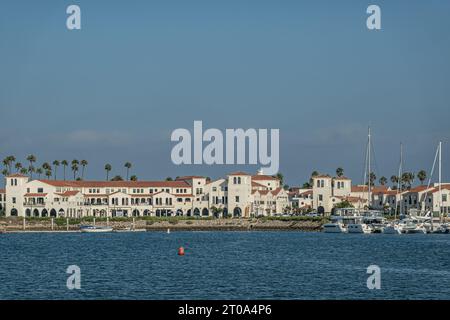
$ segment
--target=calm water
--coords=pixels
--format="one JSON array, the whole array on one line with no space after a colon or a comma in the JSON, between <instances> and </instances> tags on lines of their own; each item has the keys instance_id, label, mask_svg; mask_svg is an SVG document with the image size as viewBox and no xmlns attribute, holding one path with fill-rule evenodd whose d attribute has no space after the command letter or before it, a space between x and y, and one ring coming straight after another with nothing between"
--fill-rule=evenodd
<instances>
[{"instance_id":1,"label":"calm water","mask_svg":"<svg viewBox=\"0 0 450 320\"><path fill-rule=\"evenodd\" d=\"M289 232L182 232L162 233L148 232L142 233L81 234L0 234L0 299L450 299L450 235L359 235ZM381 290L369 290L366 286L366 269L371 263L381 267ZM66 267L74 264L81 268L81 290L68 290L66 286ZM176 256L179 245L186 248L186 256Z\"/></svg>"}]
</instances>

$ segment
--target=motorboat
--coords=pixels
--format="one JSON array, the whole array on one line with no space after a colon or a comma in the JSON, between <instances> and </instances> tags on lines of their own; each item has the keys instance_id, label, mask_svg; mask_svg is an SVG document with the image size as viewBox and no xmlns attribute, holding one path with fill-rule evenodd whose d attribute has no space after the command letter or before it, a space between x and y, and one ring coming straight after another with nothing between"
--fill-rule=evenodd
<instances>
[{"instance_id":1,"label":"motorboat","mask_svg":"<svg viewBox=\"0 0 450 320\"><path fill-rule=\"evenodd\" d=\"M386 224L382 229L382 233L387 234L401 234L402 232L402 226L398 224L394 223L388 223L390 224Z\"/></svg>"},{"instance_id":2,"label":"motorboat","mask_svg":"<svg viewBox=\"0 0 450 320\"><path fill-rule=\"evenodd\" d=\"M324 232L327 233L343 233L347 232L347 229L342 222L330 222L332 223L327 223L322 226Z\"/></svg>"},{"instance_id":3,"label":"motorboat","mask_svg":"<svg viewBox=\"0 0 450 320\"><path fill-rule=\"evenodd\" d=\"M113 228L108 226L101 226L83 225L85 226L80 226L80 231L86 233L97 233L108 232L112 232L113 230Z\"/></svg>"}]
</instances>

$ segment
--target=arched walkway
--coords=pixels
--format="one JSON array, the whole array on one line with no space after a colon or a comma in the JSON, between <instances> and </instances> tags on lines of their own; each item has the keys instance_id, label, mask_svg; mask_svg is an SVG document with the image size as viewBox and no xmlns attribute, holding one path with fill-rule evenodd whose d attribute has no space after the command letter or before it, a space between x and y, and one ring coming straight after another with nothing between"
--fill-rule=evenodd
<instances>
[{"instance_id":1,"label":"arched walkway","mask_svg":"<svg viewBox=\"0 0 450 320\"><path fill-rule=\"evenodd\" d=\"M176 216L183 216L183 213L182 209L178 209L176 212Z\"/></svg>"},{"instance_id":2,"label":"arched walkway","mask_svg":"<svg viewBox=\"0 0 450 320\"><path fill-rule=\"evenodd\" d=\"M140 215L140 214L139 210L135 209L132 211L132 216L135 217L139 217Z\"/></svg>"},{"instance_id":3,"label":"arched walkway","mask_svg":"<svg viewBox=\"0 0 450 320\"><path fill-rule=\"evenodd\" d=\"M38 209L34 209L33 212L33 216L35 217L39 217L39 210Z\"/></svg>"},{"instance_id":4,"label":"arched walkway","mask_svg":"<svg viewBox=\"0 0 450 320\"><path fill-rule=\"evenodd\" d=\"M203 208L202 212L202 216L209 216L209 210L207 208Z\"/></svg>"},{"instance_id":5,"label":"arched walkway","mask_svg":"<svg viewBox=\"0 0 450 320\"><path fill-rule=\"evenodd\" d=\"M194 216L200 216L200 210L197 208L195 208L194 211Z\"/></svg>"},{"instance_id":6,"label":"arched walkway","mask_svg":"<svg viewBox=\"0 0 450 320\"><path fill-rule=\"evenodd\" d=\"M241 208L237 207L235 207L233 211L233 216L236 217L241 217L242 213L242 212Z\"/></svg>"},{"instance_id":7,"label":"arched walkway","mask_svg":"<svg viewBox=\"0 0 450 320\"><path fill-rule=\"evenodd\" d=\"M228 209L226 208L223 209L223 215L222 213L223 217L223 218L227 218L228 216Z\"/></svg>"},{"instance_id":8,"label":"arched walkway","mask_svg":"<svg viewBox=\"0 0 450 320\"><path fill-rule=\"evenodd\" d=\"M50 213L50 217L56 217L57 215L57 213L55 209L51 209Z\"/></svg>"},{"instance_id":9,"label":"arched walkway","mask_svg":"<svg viewBox=\"0 0 450 320\"><path fill-rule=\"evenodd\" d=\"M190 217L192 216L192 212L191 209L188 209L187 212L187 216Z\"/></svg>"},{"instance_id":10,"label":"arched walkway","mask_svg":"<svg viewBox=\"0 0 450 320\"><path fill-rule=\"evenodd\" d=\"M43 217L47 217L48 216L48 212L47 209L43 209L41 213L42 218Z\"/></svg>"},{"instance_id":11,"label":"arched walkway","mask_svg":"<svg viewBox=\"0 0 450 320\"><path fill-rule=\"evenodd\" d=\"M150 215L150 210L146 209L145 211L144 209L143 215L146 216L150 216L151 214Z\"/></svg>"},{"instance_id":12,"label":"arched walkway","mask_svg":"<svg viewBox=\"0 0 450 320\"><path fill-rule=\"evenodd\" d=\"M64 217L65 216L65 212L64 209L61 208L58 212L58 216L60 217Z\"/></svg>"},{"instance_id":13,"label":"arched walkway","mask_svg":"<svg viewBox=\"0 0 450 320\"><path fill-rule=\"evenodd\" d=\"M10 212L11 216L18 216L18 212L16 208L12 208Z\"/></svg>"},{"instance_id":14,"label":"arched walkway","mask_svg":"<svg viewBox=\"0 0 450 320\"><path fill-rule=\"evenodd\" d=\"M27 217L31 217L31 211L28 207L28 210L27 208L25 212L26 216Z\"/></svg>"}]
</instances>

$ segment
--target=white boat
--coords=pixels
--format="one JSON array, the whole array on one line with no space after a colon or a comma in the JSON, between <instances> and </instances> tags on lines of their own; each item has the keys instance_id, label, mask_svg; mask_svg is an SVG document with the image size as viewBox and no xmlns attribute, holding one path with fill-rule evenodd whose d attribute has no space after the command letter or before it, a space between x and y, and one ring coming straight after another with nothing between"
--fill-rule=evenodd
<instances>
[{"instance_id":1,"label":"white boat","mask_svg":"<svg viewBox=\"0 0 450 320\"><path fill-rule=\"evenodd\" d=\"M363 223L352 223L347 226L348 233L363 233L365 234L372 233L372 229L370 225Z\"/></svg>"},{"instance_id":2,"label":"white boat","mask_svg":"<svg viewBox=\"0 0 450 320\"><path fill-rule=\"evenodd\" d=\"M104 226L92 226L88 225L86 226L82 226L80 227L80 231L86 233L97 233L108 232L112 232L113 230L113 228L112 227Z\"/></svg>"},{"instance_id":3,"label":"white boat","mask_svg":"<svg viewBox=\"0 0 450 320\"><path fill-rule=\"evenodd\" d=\"M327 223L322 226L324 232L327 233L343 233L347 232L347 230L345 226L340 222L337 222L333 223Z\"/></svg>"},{"instance_id":4,"label":"white boat","mask_svg":"<svg viewBox=\"0 0 450 320\"><path fill-rule=\"evenodd\" d=\"M397 224L392 223L384 226L382 230L382 233L387 234L401 234L402 232L402 228L401 226Z\"/></svg>"},{"instance_id":5,"label":"white boat","mask_svg":"<svg viewBox=\"0 0 450 320\"><path fill-rule=\"evenodd\" d=\"M403 226L402 227L402 233L411 234L425 234L428 232L427 231L423 224L418 222L416 219L406 219L406 220Z\"/></svg>"}]
</instances>

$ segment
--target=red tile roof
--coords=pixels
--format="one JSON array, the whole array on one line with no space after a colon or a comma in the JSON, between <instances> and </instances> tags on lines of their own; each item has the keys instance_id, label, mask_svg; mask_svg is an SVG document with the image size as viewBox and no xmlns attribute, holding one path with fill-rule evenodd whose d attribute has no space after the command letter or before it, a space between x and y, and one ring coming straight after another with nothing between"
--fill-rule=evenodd
<instances>
[{"instance_id":1,"label":"red tile roof","mask_svg":"<svg viewBox=\"0 0 450 320\"><path fill-rule=\"evenodd\" d=\"M350 178L343 176L339 177L335 177L332 179L337 180L352 180Z\"/></svg>"},{"instance_id":2,"label":"red tile roof","mask_svg":"<svg viewBox=\"0 0 450 320\"><path fill-rule=\"evenodd\" d=\"M68 197L77 195L80 192L76 190L73 191L66 191L62 193L54 193L57 195L65 197Z\"/></svg>"},{"instance_id":3,"label":"red tile roof","mask_svg":"<svg viewBox=\"0 0 450 320\"><path fill-rule=\"evenodd\" d=\"M46 197L47 195L47 193L27 193L23 196L26 197Z\"/></svg>"},{"instance_id":4,"label":"red tile roof","mask_svg":"<svg viewBox=\"0 0 450 320\"><path fill-rule=\"evenodd\" d=\"M178 177L174 180L177 181L184 180L199 179L206 179L206 177L200 176L180 176L182 177Z\"/></svg>"},{"instance_id":5,"label":"red tile roof","mask_svg":"<svg viewBox=\"0 0 450 320\"><path fill-rule=\"evenodd\" d=\"M250 176L250 175L244 172L232 172L234 173L230 173L229 176L243 176L241 175L246 176Z\"/></svg>"},{"instance_id":6,"label":"red tile roof","mask_svg":"<svg viewBox=\"0 0 450 320\"><path fill-rule=\"evenodd\" d=\"M254 175L253 177L252 175L252 180L257 180L255 181L262 180L279 180L278 178L266 175Z\"/></svg>"},{"instance_id":7,"label":"red tile roof","mask_svg":"<svg viewBox=\"0 0 450 320\"><path fill-rule=\"evenodd\" d=\"M114 188L118 187L131 188L155 188L159 187L174 188L187 188L191 186L183 180L181 181L73 181L51 180L37 180L39 181L56 187L60 187L89 188L89 187L96 188L107 188L109 187Z\"/></svg>"},{"instance_id":8,"label":"red tile roof","mask_svg":"<svg viewBox=\"0 0 450 320\"><path fill-rule=\"evenodd\" d=\"M366 185L358 185L356 186L352 186L351 188L351 192L368 192L368 186ZM389 190L390 189L386 186L374 186L371 188L371 192L374 193L381 193Z\"/></svg>"}]
</instances>

